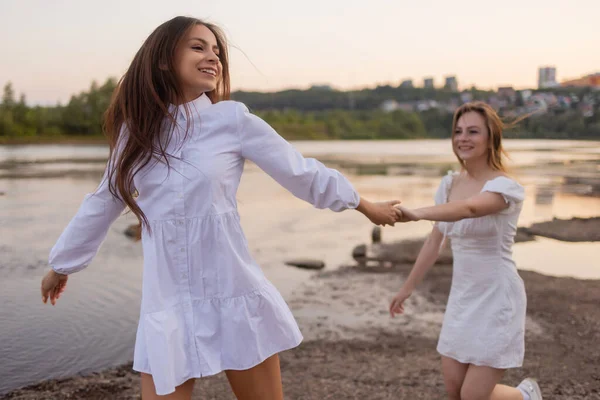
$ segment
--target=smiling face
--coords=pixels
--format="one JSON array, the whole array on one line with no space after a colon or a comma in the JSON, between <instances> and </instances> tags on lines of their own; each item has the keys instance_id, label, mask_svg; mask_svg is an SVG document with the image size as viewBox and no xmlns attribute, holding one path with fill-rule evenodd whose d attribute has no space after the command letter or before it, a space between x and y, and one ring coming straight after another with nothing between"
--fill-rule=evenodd
<instances>
[{"instance_id":1,"label":"smiling face","mask_svg":"<svg viewBox=\"0 0 600 400\"><path fill-rule=\"evenodd\" d=\"M222 77L223 71L223 67L220 60L220 46L214 33L206 25L196 24L189 31L178 46L175 57L175 69L184 97L183 101L188 102L198 97L204 93L214 91Z\"/></svg>"},{"instance_id":2,"label":"smiling face","mask_svg":"<svg viewBox=\"0 0 600 400\"><path fill-rule=\"evenodd\" d=\"M458 157L465 162L474 161L481 158L487 158L489 149L489 134L485 119L480 113L473 111L465 112L458 120L453 135L453 150Z\"/></svg>"},{"instance_id":3,"label":"smiling face","mask_svg":"<svg viewBox=\"0 0 600 400\"><path fill-rule=\"evenodd\" d=\"M480 165L478 161L486 161L488 166L495 170L507 172L503 160L506 155L502 145L502 138L505 125L495 110L489 105L483 102L477 101L464 104L457 109L454 114L453 121L452 142L453 150L463 168L466 168L468 162L472 165Z\"/></svg>"}]
</instances>

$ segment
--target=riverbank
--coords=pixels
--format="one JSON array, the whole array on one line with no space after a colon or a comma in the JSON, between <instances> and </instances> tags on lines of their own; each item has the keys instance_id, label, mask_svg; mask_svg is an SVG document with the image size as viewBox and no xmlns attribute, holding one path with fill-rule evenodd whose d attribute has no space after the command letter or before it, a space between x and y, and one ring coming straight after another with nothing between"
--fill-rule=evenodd
<instances>
[{"instance_id":1,"label":"riverbank","mask_svg":"<svg viewBox=\"0 0 600 400\"><path fill-rule=\"evenodd\" d=\"M399 264L392 268L373 268L347 267L337 271L320 273L296 291L288 301L305 336L305 342L296 349L283 353L281 359L284 386L287 399L365 399L376 400L405 398L416 399L444 399L443 382L439 369L439 357L435 349L452 273L448 265L441 264L432 269L423 285L408 301L406 315L391 319L387 312L387 303L410 269L411 264ZM528 294L528 313L525 362L522 368L508 371L503 382L515 386L525 375L538 377L546 398L577 400L600 398L600 318L600 280L582 280L544 276L535 272L521 271ZM139 399L138 377L129 364L86 376L43 382L8 394L3 399L36 400L65 399ZM193 399L233 399L224 374L197 381Z\"/></svg>"},{"instance_id":2,"label":"riverbank","mask_svg":"<svg viewBox=\"0 0 600 400\"><path fill-rule=\"evenodd\" d=\"M16 146L17 145L107 145L107 139L102 135L82 136L72 135L64 135L60 136L30 136L8 137L0 136L0 145Z\"/></svg>"}]
</instances>

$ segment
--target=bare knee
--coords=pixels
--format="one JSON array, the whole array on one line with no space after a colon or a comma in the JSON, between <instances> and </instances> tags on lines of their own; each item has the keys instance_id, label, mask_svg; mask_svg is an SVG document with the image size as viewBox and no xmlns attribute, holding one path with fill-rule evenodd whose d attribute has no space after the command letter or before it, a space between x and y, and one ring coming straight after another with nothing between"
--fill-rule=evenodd
<instances>
[{"instance_id":1,"label":"bare knee","mask_svg":"<svg viewBox=\"0 0 600 400\"><path fill-rule=\"evenodd\" d=\"M461 391L466 375L468 369L468 365L459 362L450 358L442 356L442 367L446 391L449 399L452 400L461 400Z\"/></svg>"},{"instance_id":2,"label":"bare knee","mask_svg":"<svg viewBox=\"0 0 600 400\"><path fill-rule=\"evenodd\" d=\"M460 390L457 392L453 392L447 391L448 396L448 400L461 400L460 394Z\"/></svg>"},{"instance_id":3,"label":"bare knee","mask_svg":"<svg viewBox=\"0 0 600 400\"><path fill-rule=\"evenodd\" d=\"M461 386L462 382L457 382L445 380L445 386L448 397L449 400L461 400Z\"/></svg>"},{"instance_id":4,"label":"bare knee","mask_svg":"<svg viewBox=\"0 0 600 400\"><path fill-rule=\"evenodd\" d=\"M463 385L464 381L464 375L453 373L455 374L445 373L444 376L444 383L449 400L461 400L461 389Z\"/></svg>"}]
</instances>

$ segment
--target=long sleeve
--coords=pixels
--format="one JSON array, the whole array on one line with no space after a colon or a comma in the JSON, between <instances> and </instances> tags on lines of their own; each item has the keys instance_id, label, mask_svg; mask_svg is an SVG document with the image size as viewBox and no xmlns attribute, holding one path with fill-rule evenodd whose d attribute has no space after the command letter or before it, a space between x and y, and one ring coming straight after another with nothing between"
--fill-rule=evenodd
<instances>
[{"instance_id":1,"label":"long sleeve","mask_svg":"<svg viewBox=\"0 0 600 400\"><path fill-rule=\"evenodd\" d=\"M70 274L86 268L93 259L106 236L110 226L124 210L125 204L119 199L114 197L109 190L108 171L108 166L101 181L95 192L86 195L78 211L62 233L50 252L49 263L53 270L62 274Z\"/></svg>"},{"instance_id":2,"label":"long sleeve","mask_svg":"<svg viewBox=\"0 0 600 400\"><path fill-rule=\"evenodd\" d=\"M357 192L347 178L335 169L328 168L316 159L303 157L293 146L279 135L273 128L260 118L250 113L244 104L238 103L236 114L241 144L241 153L244 158L252 161L295 196L310 203L317 208L328 208L334 211L357 208L360 198Z\"/></svg>"}]
</instances>

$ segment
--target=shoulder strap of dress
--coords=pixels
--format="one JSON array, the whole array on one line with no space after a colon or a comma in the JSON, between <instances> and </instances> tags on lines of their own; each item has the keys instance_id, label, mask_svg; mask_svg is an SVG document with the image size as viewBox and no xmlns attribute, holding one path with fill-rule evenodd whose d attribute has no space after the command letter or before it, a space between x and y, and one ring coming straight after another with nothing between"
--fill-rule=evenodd
<instances>
[{"instance_id":1,"label":"shoulder strap of dress","mask_svg":"<svg viewBox=\"0 0 600 400\"><path fill-rule=\"evenodd\" d=\"M448 203L452 190L454 186L455 181L455 177L459 175L459 173L452 173L451 172L450 177L451 175L450 184L447 190L446 197L446 203Z\"/></svg>"}]
</instances>

